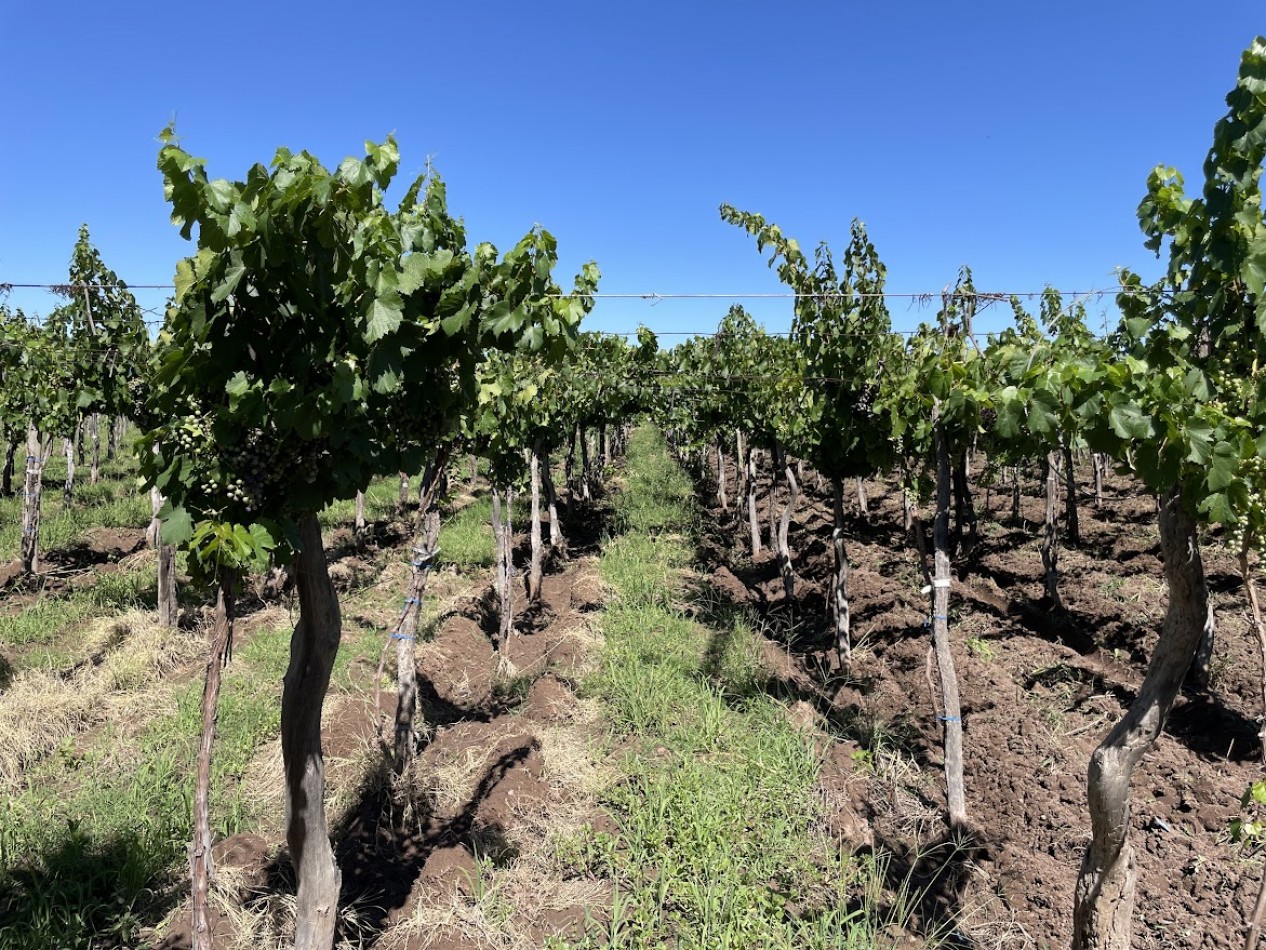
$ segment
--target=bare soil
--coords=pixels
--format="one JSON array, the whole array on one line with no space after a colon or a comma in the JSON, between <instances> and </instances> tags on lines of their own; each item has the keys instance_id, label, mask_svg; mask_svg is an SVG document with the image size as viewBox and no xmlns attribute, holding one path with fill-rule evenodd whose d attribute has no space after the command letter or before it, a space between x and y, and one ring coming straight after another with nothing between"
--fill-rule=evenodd
<instances>
[{"instance_id":1,"label":"bare soil","mask_svg":"<svg viewBox=\"0 0 1266 950\"><path fill-rule=\"evenodd\" d=\"M418 680L429 737L411 774L396 780L385 766L368 770L354 801L332 833L344 882L339 906L356 908L355 927L344 934L365 943L396 950L461 950L485 945L459 925L417 933L406 925L417 909L472 895L480 872L477 858L499 866L517 857L524 836L547 824L550 811L574 804L545 771L540 738L547 729L571 719L578 704L573 688L584 651L585 615L601 604L601 588L592 561L573 541L574 560L555 562L544 580L540 604L528 605L520 587L516 592L517 630L506 651L509 678L503 675L487 629L488 590L461 599L435 624L433 637L417 645ZM230 863L237 898L246 908L294 885L282 838L241 835L217 845ZM368 701L339 704L324 723L326 762L361 754L372 760L377 747L372 706L375 669L367 661L352 668ZM515 908L515 928L542 944L551 933L578 936L586 916L585 905L561 908ZM331 573L351 584L363 580L371 565L355 556L349 538L334 546ZM158 946L159 950L182 950L191 946L189 911L185 907ZM225 918L217 917L214 927L217 947L230 947L240 937ZM393 716L395 695L383 691L383 714ZM431 594L445 582L441 574L432 581Z\"/></svg>"},{"instance_id":2,"label":"bare soil","mask_svg":"<svg viewBox=\"0 0 1266 950\"><path fill-rule=\"evenodd\" d=\"M1079 498L1082 543L1061 551L1063 613L1045 602L1038 542L1044 511L1035 478L1023 498L1021 524L1010 523L1010 497L976 488L981 533L974 551L956 564L950 618L963 703L968 804L976 832L966 841L947 840L939 713L923 583L913 543L904 536L900 493L890 485L868 481L870 517L860 516L851 482L846 489L855 661L846 675L840 671L829 633L826 596L832 578L830 489L809 472L789 536L798 580L794 601L788 605L773 554L747 555L747 522L719 509L707 483L699 485L711 526L700 546L712 594L761 609L767 621L776 687L809 703L843 741L826 754L821 781L839 840L852 847L889 853L894 887L907 880L923 890L925 927L950 918L965 947L1061 947L1069 942L1075 878L1090 834L1084 781L1089 756L1136 695L1167 604L1153 499L1126 479L1114 479L1103 507L1095 510L1088 492ZM1229 842L1228 827L1247 785L1261 776L1262 750L1257 736L1262 668L1234 565L1213 542L1203 552L1219 626L1212 687L1181 695L1160 738L1135 774L1131 823L1139 870L1134 946L1141 948L1238 948L1262 873ZM761 481L761 522L768 528L767 481Z\"/></svg>"}]
</instances>

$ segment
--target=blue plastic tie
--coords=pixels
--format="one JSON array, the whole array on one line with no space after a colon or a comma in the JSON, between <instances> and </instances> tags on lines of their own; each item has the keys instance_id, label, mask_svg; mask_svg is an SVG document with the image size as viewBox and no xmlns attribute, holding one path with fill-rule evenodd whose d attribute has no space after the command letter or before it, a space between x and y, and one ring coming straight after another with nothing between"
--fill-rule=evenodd
<instances>
[{"instance_id":1,"label":"blue plastic tie","mask_svg":"<svg viewBox=\"0 0 1266 950\"><path fill-rule=\"evenodd\" d=\"M961 722L961 716L938 716L937 718L941 721L946 722Z\"/></svg>"},{"instance_id":2,"label":"blue plastic tie","mask_svg":"<svg viewBox=\"0 0 1266 950\"><path fill-rule=\"evenodd\" d=\"M420 604L422 600L415 598L405 598L405 604Z\"/></svg>"},{"instance_id":3,"label":"blue plastic tie","mask_svg":"<svg viewBox=\"0 0 1266 950\"><path fill-rule=\"evenodd\" d=\"M396 633L391 634L391 638L397 640L416 641L416 637L414 636Z\"/></svg>"}]
</instances>

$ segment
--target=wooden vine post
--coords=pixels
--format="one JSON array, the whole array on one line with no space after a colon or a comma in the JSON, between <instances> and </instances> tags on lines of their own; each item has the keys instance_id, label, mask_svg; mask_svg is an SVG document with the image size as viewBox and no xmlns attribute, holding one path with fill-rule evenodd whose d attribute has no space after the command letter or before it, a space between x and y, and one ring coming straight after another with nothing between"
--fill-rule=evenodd
<instances>
[{"instance_id":1,"label":"wooden vine post","mask_svg":"<svg viewBox=\"0 0 1266 950\"><path fill-rule=\"evenodd\" d=\"M40 435L33 419L27 427L25 470L23 485L22 528L20 555L24 573L34 574L39 572L39 537L41 514L42 479L44 464Z\"/></svg>"},{"instance_id":2,"label":"wooden vine post","mask_svg":"<svg viewBox=\"0 0 1266 950\"><path fill-rule=\"evenodd\" d=\"M944 767L946 779L949 824L953 831L966 828L967 818L963 758L963 727L957 675L950 640L948 617L951 583L951 555L950 510L952 483L950 442L940 408L937 404L932 411L936 464L936 508L933 525L934 569L932 579L932 637L940 683L942 710L939 717L943 727Z\"/></svg>"}]
</instances>

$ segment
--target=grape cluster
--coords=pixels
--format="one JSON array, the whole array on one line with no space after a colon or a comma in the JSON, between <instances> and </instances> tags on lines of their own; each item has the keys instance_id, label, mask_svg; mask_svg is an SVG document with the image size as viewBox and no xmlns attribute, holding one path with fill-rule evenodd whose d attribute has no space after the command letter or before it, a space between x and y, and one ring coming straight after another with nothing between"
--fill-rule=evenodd
<instances>
[{"instance_id":1,"label":"grape cluster","mask_svg":"<svg viewBox=\"0 0 1266 950\"><path fill-rule=\"evenodd\" d=\"M997 411L992 407L986 407L981 410L980 419L982 428L987 432L992 432L996 426L997 416Z\"/></svg>"},{"instance_id":2,"label":"grape cluster","mask_svg":"<svg viewBox=\"0 0 1266 950\"><path fill-rule=\"evenodd\" d=\"M201 413L196 402L191 396L181 402L186 411L185 415L177 417L175 424L171 428L171 440L183 453L197 457L204 454L210 456L211 441L209 421L205 414Z\"/></svg>"},{"instance_id":3,"label":"grape cluster","mask_svg":"<svg viewBox=\"0 0 1266 950\"><path fill-rule=\"evenodd\" d=\"M878 391L878 386L873 383L868 382L861 390L858 394L855 403L856 410L860 414L870 414L874 407L874 401Z\"/></svg>"},{"instance_id":4,"label":"grape cluster","mask_svg":"<svg viewBox=\"0 0 1266 950\"><path fill-rule=\"evenodd\" d=\"M148 380L141 376L134 376L127 381L127 397L130 408L130 419L142 430L154 429L157 419L150 406L151 390Z\"/></svg>"},{"instance_id":5,"label":"grape cluster","mask_svg":"<svg viewBox=\"0 0 1266 950\"><path fill-rule=\"evenodd\" d=\"M1236 522L1228 527L1226 539L1234 551L1255 550L1266 556L1266 539L1261 532L1266 523L1266 493L1263 489L1266 484L1266 458L1255 456L1243 461L1240 473L1248 488L1248 505Z\"/></svg>"},{"instance_id":6,"label":"grape cluster","mask_svg":"<svg viewBox=\"0 0 1266 950\"><path fill-rule=\"evenodd\" d=\"M274 429L257 428L249 429L237 443L224 449L222 455L224 467L233 478L227 478L225 489L229 499L243 505L249 513L258 510L270 486L276 482L276 476L285 468L281 463L281 444Z\"/></svg>"},{"instance_id":7,"label":"grape cluster","mask_svg":"<svg viewBox=\"0 0 1266 950\"><path fill-rule=\"evenodd\" d=\"M1253 402L1262 371L1261 367L1254 365L1251 369L1238 364L1230 357L1224 357L1213 362L1207 373L1208 378L1214 389L1217 403L1228 403L1234 406L1245 407ZM1229 416L1238 414L1228 407L1224 407Z\"/></svg>"}]
</instances>

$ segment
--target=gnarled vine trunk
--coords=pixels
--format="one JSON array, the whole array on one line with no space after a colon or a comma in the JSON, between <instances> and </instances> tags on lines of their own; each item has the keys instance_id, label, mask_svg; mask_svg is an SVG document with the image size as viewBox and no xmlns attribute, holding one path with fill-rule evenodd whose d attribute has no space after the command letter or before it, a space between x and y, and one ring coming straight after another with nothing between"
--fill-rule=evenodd
<instances>
[{"instance_id":1,"label":"gnarled vine trunk","mask_svg":"<svg viewBox=\"0 0 1266 950\"><path fill-rule=\"evenodd\" d=\"M90 483L95 486L99 481L100 458L100 417L99 413L93 413L90 418L90 430L92 450L90 474Z\"/></svg>"},{"instance_id":2,"label":"gnarled vine trunk","mask_svg":"<svg viewBox=\"0 0 1266 950\"><path fill-rule=\"evenodd\" d=\"M511 491L494 488L492 492L492 513L496 555L495 575L499 606L499 620L497 648L503 655L513 631L514 614L513 593L513 563L511 502L512 496Z\"/></svg>"},{"instance_id":3,"label":"gnarled vine trunk","mask_svg":"<svg viewBox=\"0 0 1266 950\"><path fill-rule=\"evenodd\" d=\"M543 575L543 537L541 523L542 482L541 469L541 444L539 438L528 452L531 496L530 503L530 562L528 576L528 597L533 604L540 600Z\"/></svg>"},{"instance_id":4,"label":"gnarled vine trunk","mask_svg":"<svg viewBox=\"0 0 1266 950\"><path fill-rule=\"evenodd\" d=\"M1130 786L1133 771L1159 734L1197 650L1208 615L1208 594L1200 561L1196 521L1186 507L1178 486L1163 498L1159 513L1161 547L1169 596L1168 610L1144 681L1128 711L1091 756L1087 785L1092 837L1084 857L1075 891L1073 950L1129 950L1131 943L1135 889L1137 874L1133 846L1129 838Z\"/></svg>"},{"instance_id":5,"label":"gnarled vine trunk","mask_svg":"<svg viewBox=\"0 0 1266 950\"><path fill-rule=\"evenodd\" d=\"M782 467L778 454L777 443L769 453L769 459L771 471L771 479L768 492L767 509L769 538L771 546L777 549L779 520L777 499L779 483L779 477Z\"/></svg>"},{"instance_id":6,"label":"gnarled vine trunk","mask_svg":"<svg viewBox=\"0 0 1266 950\"><path fill-rule=\"evenodd\" d=\"M1070 446L1065 443L1062 447L1063 469L1065 485L1065 535L1069 544L1076 546L1081 544L1077 500L1076 496L1077 490L1074 466L1074 457Z\"/></svg>"},{"instance_id":7,"label":"gnarled vine trunk","mask_svg":"<svg viewBox=\"0 0 1266 950\"><path fill-rule=\"evenodd\" d=\"M1212 673L1212 659L1216 637L1216 619L1211 599L1207 605L1207 611L1202 636L1195 657L1189 670L1186 680L1187 685L1198 690L1207 690L1210 685Z\"/></svg>"},{"instance_id":8,"label":"gnarled vine trunk","mask_svg":"<svg viewBox=\"0 0 1266 950\"><path fill-rule=\"evenodd\" d=\"M411 569L401 618L383 646L376 682L381 682L388 648L394 642L396 649L397 702L394 727L393 766L398 775L405 771L417 753L422 725L418 720L419 705L416 675L416 642L423 611L423 596L438 550L441 524L439 502L447 490L447 467L452 445L444 445L428 464L423 474L417 515L415 519L410 561ZM376 691L375 708L380 709L380 701Z\"/></svg>"},{"instance_id":9,"label":"gnarled vine trunk","mask_svg":"<svg viewBox=\"0 0 1266 950\"><path fill-rule=\"evenodd\" d=\"M357 491L355 498L355 506L354 533L357 539L363 538L366 528L365 505L365 496L363 491Z\"/></svg>"},{"instance_id":10,"label":"gnarled vine trunk","mask_svg":"<svg viewBox=\"0 0 1266 950\"><path fill-rule=\"evenodd\" d=\"M573 510L576 491L575 476L575 458L580 429L578 424L569 432L568 448L564 462L564 473L565 485L567 493L566 508L570 517Z\"/></svg>"},{"instance_id":11,"label":"gnarled vine trunk","mask_svg":"<svg viewBox=\"0 0 1266 950\"><path fill-rule=\"evenodd\" d=\"M560 517L555 484L552 477L550 453L544 449L541 458L541 470L545 494L550 527L550 546L553 551L566 552L566 540L563 533Z\"/></svg>"},{"instance_id":12,"label":"gnarled vine trunk","mask_svg":"<svg viewBox=\"0 0 1266 950\"><path fill-rule=\"evenodd\" d=\"M591 489L592 469L588 441L588 435L582 427L578 427L577 433L581 455L581 496L584 501L590 501L592 497Z\"/></svg>"},{"instance_id":13,"label":"gnarled vine trunk","mask_svg":"<svg viewBox=\"0 0 1266 950\"><path fill-rule=\"evenodd\" d=\"M158 621L162 626L173 627L178 626L178 602L176 584L176 553L174 545L163 543L161 533L161 523L158 516L164 502L163 497L155 486L151 491L152 520L147 533L147 542L157 551L157 601Z\"/></svg>"},{"instance_id":14,"label":"gnarled vine trunk","mask_svg":"<svg viewBox=\"0 0 1266 950\"><path fill-rule=\"evenodd\" d=\"M855 479L858 502L859 515L864 519L869 519L869 513L867 496L864 484L864 479L859 477Z\"/></svg>"},{"instance_id":15,"label":"gnarled vine trunk","mask_svg":"<svg viewBox=\"0 0 1266 950\"><path fill-rule=\"evenodd\" d=\"M761 530L758 516L757 499L757 463L755 457L755 450L749 447L746 456L746 485L748 518L750 529L751 553L754 558L761 552Z\"/></svg>"},{"instance_id":16,"label":"gnarled vine trunk","mask_svg":"<svg viewBox=\"0 0 1266 950\"><path fill-rule=\"evenodd\" d=\"M1058 587L1059 523L1058 514L1058 480L1060 457L1058 452L1053 451L1048 453L1044 462L1045 478L1045 525L1041 549L1041 555L1044 568L1044 579L1046 594L1052 605L1057 609L1063 609Z\"/></svg>"},{"instance_id":17,"label":"gnarled vine trunk","mask_svg":"<svg viewBox=\"0 0 1266 950\"><path fill-rule=\"evenodd\" d=\"M298 622L292 635L289 666L284 678L281 717L281 744L285 777L286 838L298 881L295 950L331 950L336 925L341 874L334 860L324 809L325 773L321 738L321 714L341 636L341 615L337 596L330 578L317 515L309 513L298 522L302 549L296 553L294 568L300 609Z\"/></svg>"},{"instance_id":18,"label":"gnarled vine trunk","mask_svg":"<svg viewBox=\"0 0 1266 950\"><path fill-rule=\"evenodd\" d=\"M728 511L728 501L726 475L726 459L724 449L724 443L722 437L718 434L716 442L717 486L718 503L723 511Z\"/></svg>"},{"instance_id":19,"label":"gnarled vine trunk","mask_svg":"<svg viewBox=\"0 0 1266 950\"><path fill-rule=\"evenodd\" d=\"M788 604L794 600L795 578L788 538L791 518L799 497L799 484L792 463L786 457L781 447L776 443L773 451L775 468L781 467L788 486L788 494L779 519L777 534L777 549L780 571ZM771 491L771 507L774 499Z\"/></svg>"},{"instance_id":20,"label":"gnarled vine trunk","mask_svg":"<svg viewBox=\"0 0 1266 950\"><path fill-rule=\"evenodd\" d=\"M63 438L63 453L65 458L66 472L63 487L63 500L65 504L69 504L73 501L74 489L75 463L73 441L69 438Z\"/></svg>"},{"instance_id":21,"label":"gnarled vine trunk","mask_svg":"<svg viewBox=\"0 0 1266 950\"><path fill-rule=\"evenodd\" d=\"M838 475L831 478L834 517L831 537L835 571L833 586L832 610L838 658L842 669L847 669L851 661L851 644L850 611L848 597L849 564L845 544L844 519L843 482Z\"/></svg>"},{"instance_id":22,"label":"gnarled vine trunk","mask_svg":"<svg viewBox=\"0 0 1266 950\"><path fill-rule=\"evenodd\" d=\"M12 480L14 472L16 454L19 443L11 440L7 445L2 473L0 471L0 494L7 496L12 493Z\"/></svg>"},{"instance_id":23,"label":"gnarled vine trunk","mask_svg":"<svg viewBox=\"0 0 1266 950\"><path fill-rule=\"evenodd\" d=\"M973 549L978 536L977 518L970 486L968 471L967 450L962 450L953 460L951 479L954 502L954 530L952 538L952 550L968 556Z\"/></svg>"}]
</instances>

